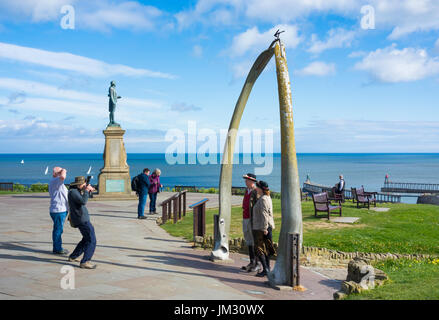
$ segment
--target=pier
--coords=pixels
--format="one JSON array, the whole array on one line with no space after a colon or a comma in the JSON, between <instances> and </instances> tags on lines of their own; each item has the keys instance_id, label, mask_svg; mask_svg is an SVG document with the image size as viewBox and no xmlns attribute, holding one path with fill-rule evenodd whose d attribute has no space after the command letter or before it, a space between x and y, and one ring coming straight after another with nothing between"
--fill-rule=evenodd
<instances>
[{"instance_id":1,"label":"pier","mask_svg":"<svg viewBox=\"0 0 439 320\"><path fill-rule=\"evenodd\" d=\"M421 183L416 183L394 182L390 181L388 175L386 175L384 185L381 189L382 192L401 193L412 194L416 194L435 193L439 194L439 184Z\"/></svg>"}]
</instances>

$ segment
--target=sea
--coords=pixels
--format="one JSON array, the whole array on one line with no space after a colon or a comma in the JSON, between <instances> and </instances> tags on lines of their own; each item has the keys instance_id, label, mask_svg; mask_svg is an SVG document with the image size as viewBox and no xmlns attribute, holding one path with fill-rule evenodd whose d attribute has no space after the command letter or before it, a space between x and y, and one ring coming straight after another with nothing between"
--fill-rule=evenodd
<instances>
[{"instance_id":1,"label":"sea","mask_svg":"<svg viewBox=\"0 0 439 320\"><path fill-rule=\"evenodd\" d=\"M338 181L339 174L343 174L347 188L364 186L366 191L380 191L387 173L391 181L400 182L433 183L439 183L439 153L418 154L388 153L358 153L316 154L306 153L297 155L300 181L301 186L308 176L312 182L330 186L335 185ZM75 176L85 175L92 175L92 183L97 184L98 175L103 165L103 154L0 154L0 182L11 182L29 185L35 183L48 183L51 178L51 171L54 166L61 166L68 170L67 182L73 181ZM158 167L161 171L161 183L166 187L173 187L177 185L185 185L201 187L218 187L220 171L220 155L216 155L216 160L206 164L195 161L189 165L190 155L186 154L183 163L172 164L167 158L165 154L151 154L127 153L127 162L130 168L131 177L140 173L145 168L154 169ZM256 168L260 169L268 164L253 164L256 160L250 155L241 154L235 157L232 186L244 186L242 175L248 173L255 173ZM267 181L272 191L280 191L281 177L281 154L272 154L272 169L256 178ZM403 198L403 202L416 203L416 197Z\"/></svg>"}]
</instances>

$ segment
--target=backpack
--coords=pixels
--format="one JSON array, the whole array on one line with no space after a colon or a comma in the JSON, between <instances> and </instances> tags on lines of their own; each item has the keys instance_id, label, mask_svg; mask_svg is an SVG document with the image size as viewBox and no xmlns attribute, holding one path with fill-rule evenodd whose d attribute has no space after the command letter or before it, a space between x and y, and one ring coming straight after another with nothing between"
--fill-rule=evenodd
<instances>
[{"instance_id":1,"label":"backpack","mask_svg":"<svg viewBox=\"0 0 439 320\"><path fill-rule=\"evenodd\" d=\"M131 187L132 191L139 192L140 186L139 175L138 175L134 177L131 182Z\"/></svg>"}]
</instances>

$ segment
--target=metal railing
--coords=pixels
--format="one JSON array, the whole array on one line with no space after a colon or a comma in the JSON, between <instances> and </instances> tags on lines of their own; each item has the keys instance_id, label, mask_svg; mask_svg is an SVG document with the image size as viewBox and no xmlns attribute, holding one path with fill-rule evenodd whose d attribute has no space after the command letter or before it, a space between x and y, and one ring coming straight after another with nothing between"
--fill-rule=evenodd
<instances>
[{"instance_id":1,"label":"metal railing","mask_svg":"<svg viewBox=\"0 0 439 320\"><path fill-rule=\"evenodd\" d=\"M376 192L375 195L377 203L401 203L401 195L394 194L387 192ZM332 187L322 185L318 184L308 183L303 183L303 188L304 192L315 193L328 192L328 194L332 194ZM351 190L346 189L344 192L344 198L347 199L353 200L353 196Z\"/></svg>"},{"instance_id":2,"label":"metal railing","mask_svg":"<svg viewBox=\"0 0 439 320\"><path fill-rule=\"evenodd\" d=\"M13 191L14 184L11 182L0 182L0 191Z\"/></svg>"},{"instance_id":3,"label":"metal railing","mask_svg":"<svg viewBox=\"0 0 439 320\"><path fill-rule=\"evenodd\" d=\"M381 189L382 192L391 192L412 193L439 193L439 184L421 183L410 183L398 182L384 181L384 185Z\"/></svg>"}]
</instances>

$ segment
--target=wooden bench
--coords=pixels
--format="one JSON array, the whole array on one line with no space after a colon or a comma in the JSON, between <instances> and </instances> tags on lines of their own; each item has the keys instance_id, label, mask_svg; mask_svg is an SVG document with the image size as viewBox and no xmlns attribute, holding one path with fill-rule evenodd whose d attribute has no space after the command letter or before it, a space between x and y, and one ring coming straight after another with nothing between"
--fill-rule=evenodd
<instances>
[{"instance_id":1,"label":"wooden bench","mask_svg":"<svg viewBox=\"0 0 439 320\"><path fill-rule=\"evenodd\" d=\"M356 188L352 188L351 186L352 201L354 203L356 203L357 194L356 192Z\"/></svg>"},{"instance_id":2,"label":"wooden bench","mask_svg":"<svg viewBox=\"0 0 439 320\"><path fill-rule=\"evenodd\" d=\"M13 184L14 186L13 182L0 182L0 191L13 191Z\"/></svg>"},{"instance_id":3,"label":"wooden bench","mask_svg":"<svg viewBox=\"0 0 439 320\"><path fill-rule=\"evenodd\" d=\"M333 187L331 190L329 198L329 200L334 201L341 201L343 204L345 201L344 191L343 189L342 193L337 193L337 191L336 187Z\"/></svg>"},{"instance_id":4,"label":"wooden bench","mask_svg":"<svg viewBox=\"0 0 439 320\"><path fill-rule=\"evenodd\" d=\"M360 188L355 191L356 196L357 208L359 208L359 205L362 204L365 208L367 204L368 209L370 209L370 204L374 204L374 207L376 207L376 198L377 192L366 192L365 193L364 188Z\"/></svg>"},{"instance_id":5,"label":"wooden bench","mask_svg":"<svg viewBox=\"0 0 439 320\"><path fill-rule=\"evenodd\" d=\"M301 198L302 202L303 200L307 201L310 200L309 195L310 194L306 192L305 194L302 189L303 188L300 188Z\"/></svg>"},{"instance_id":6,"label":"wooden bench","mask_svg":"<svg viewBox=\"0 0 439 320\"><path fill-rule=\"evenodd\" d=\"M337 214L342 217L342 209L341 200L338 201L338 205L332 205L331 201L329 200L327 192L322 192L324 193L314 194L312 195L313 199L314 206L315 212L315 217L317 217L317 213L320 212L326 212L328 220L330 219L330 214Z\"/></svg>"}]
</instances>

